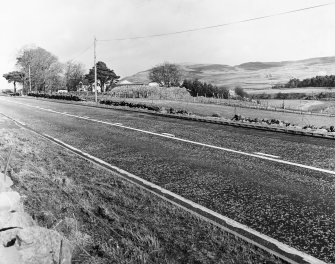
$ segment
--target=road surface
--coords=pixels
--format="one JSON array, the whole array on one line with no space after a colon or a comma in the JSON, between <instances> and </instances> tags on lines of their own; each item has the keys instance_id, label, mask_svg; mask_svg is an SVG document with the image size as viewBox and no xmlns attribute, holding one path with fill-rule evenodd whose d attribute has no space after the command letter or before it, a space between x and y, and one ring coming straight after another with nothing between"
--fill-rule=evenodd
<instances>
[{"instance_id":1,"label":"road surface","mask_svg":"<svg viewBox=\"0 0 335 264\"><path fill-rule=\"evenodd\" d=\"M331 140L286 134L161 117L148 114L42 101L35 99L0 97L0 112L20 121L36 130L47 134L116 166L202 205L313 256L331 263L335 261L335 203L334 199L335 189L335 141ZM77 117L89 117L85 119Z\"/></svg>"}]
</instances>

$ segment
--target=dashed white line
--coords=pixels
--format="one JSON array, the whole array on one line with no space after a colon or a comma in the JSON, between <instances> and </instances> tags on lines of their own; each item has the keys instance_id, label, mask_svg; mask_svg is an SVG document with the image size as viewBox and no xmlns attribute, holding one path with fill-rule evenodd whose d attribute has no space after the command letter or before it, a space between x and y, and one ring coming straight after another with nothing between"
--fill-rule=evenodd
<instances>
[{"instance_id":1,"label":"dashed white line","mask_svg":"<svg viewBox=\"0 0 335 264\"><path fill-rule=\"evenodd\" d=\"M167 133L162 133L162 135L165 135L169 137L175 137L175 135Z\"/></svg>"},{"instance_id":2,"label":"dashed white line","mask_svg":"<svg viewBox=\"0 0 335 264\"><path fill-rule=\"evenodd\" d=\"M301 164L280 159L266 156L258 154L249 153L241 151L226 148L212 145L189 140L176 137L173 137L163 134L125 126L121 124L117 123L112 123L104 121L91 118L87 119L80 116L75 115L56 111L51 112L55 113L68 116L77 118L108 125L115 126L130 130L148 134L171 139L176 140L182 142L193 144L210 148L224 151L234 153L251 157L259 158L265 160L267 160L283 164L294 166L311 170L330 174L335 175L335 171L320 168L307 165ZM31 106L26 104L14 102L18 104L41 109L41 110L50 111L50 110L36 106ZM11 102L13 101L8 101Z\"/></svg>"},{"instance_id":3,"label":"dashed white line","mask_svg":"<svg viewBox=\"0 0 335 264\"><path fill-rule=\"evenodd\" d=\"M273 158L280 158L280 156L277 156L264 153L260 152L253 152L256 154L265 156Z\"/></svg>"}]
</instances>

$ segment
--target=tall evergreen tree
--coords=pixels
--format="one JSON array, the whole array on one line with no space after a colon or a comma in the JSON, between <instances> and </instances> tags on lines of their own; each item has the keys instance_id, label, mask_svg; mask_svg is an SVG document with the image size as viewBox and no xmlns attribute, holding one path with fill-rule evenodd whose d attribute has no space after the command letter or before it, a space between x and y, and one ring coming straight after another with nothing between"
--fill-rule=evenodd
<instances>
[{"instance_id":1,"label":"tall evergreen tree","mask_svg":"<svg viewBox=\"0 0 335 264\"><path fill-rule=\"evenodd\" d=\"M112 85L116 83L120 77L121 76L116 75L115 72L107 67L106 63L100 61L96 63L97 67L97 80L99 80L101 87L101 89L104 93L106 90L106 84ZM91 84L95 83L94 82L94 67L90 69L88 74L85 75L85 77L89 82Z\"/></svg>"}]
</instances>

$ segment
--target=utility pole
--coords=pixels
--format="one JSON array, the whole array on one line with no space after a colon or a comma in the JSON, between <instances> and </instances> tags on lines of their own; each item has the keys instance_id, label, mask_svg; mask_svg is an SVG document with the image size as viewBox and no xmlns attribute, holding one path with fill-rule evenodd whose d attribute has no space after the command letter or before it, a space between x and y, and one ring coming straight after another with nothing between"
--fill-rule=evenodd
<instances>
[{"instance_id":1,"label":"utility pole","mask_svg":"<svg viewBox=\"0 0 335 264\"><path fill-rule=\"evenodd\" d=\"M96 37L94 37L94 73L95 71L94 75L94 79L95 93L95 101L97 104L97 73L96 58Z\"/></svg>"},{"instance_id":2,"label":"utility pole","mask_svg":"<svg viewBox=\"0 0 335 264\"><path fill-rule=\"evenodd\" d=\"M31 75L30 68L30 64L28 65L29 69L29 90L31 93Z\"/></svg>"}]
</instances>

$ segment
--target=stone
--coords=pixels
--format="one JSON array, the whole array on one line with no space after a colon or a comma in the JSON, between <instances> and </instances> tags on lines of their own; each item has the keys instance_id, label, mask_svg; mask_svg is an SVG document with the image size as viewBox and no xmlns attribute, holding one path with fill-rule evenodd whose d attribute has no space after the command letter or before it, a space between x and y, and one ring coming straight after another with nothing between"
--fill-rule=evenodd
<instances>
[{"instance_id":1,"label":"stone","mask_svg":"<svg viewBox=\"0 0 335 264\"><path fill-rule=\"evenodd\" d=\"M17 211L21 209L22 207L22 205L20 203L20 197L19 193L12 191L14 192L1 192L0 195L0 212L4 212Z\"/></svg>"},{"instance_id":2,"label":"stone","mask_svg":"<svg viewBox=\"0 0 335 264\"><path fill-rule=\"evenodd\" d=\"M0 264L21 264L22 262L21 256L16 248L17 247L5 247L0 245Z\"/></svg>"},{"instance_id":3,"label":"stone","mask_svg":"<svg viewBox=\"0 0 335 264\"><path fill-rule=\"evenodd\" d=\"M6 178L3 173L0 173L0 192L3 192L10 191L10 187L13 185L13 181L11 179L7 174Z\"/></svg>"},{"instance_id":4,"label":"stone","mask_svg":"<svg viewBox=\"0 0 335 264\"><path fill-rule=\"evenodd\" d=\"M318 133L326 133L329 132L325 129L316 129L315 132Z\"/></svg>"},{"instance_id":5,"label":"stone","mask_svg":"<svg viewBox=\"0 0 335 264\"><path fill-rule=\"evenodd\" d=\"M30 215L24 212L0 212L0 229L12 227L18 227L23 228L37 225Z\"/></svg>"},{"instance_id":6,"label":"stone","mask_svg":"<svg viewBox=\"0 0 335 264\"><path fill-rule=\"evenodd\" d=\"M71 264L72 249L68 240L61 236L58 232L44 228L36 226L27 228L19 229L16 235L15 247L16 247L21 256L23 264L51 264L55 263L64 264Z\"/></svg>"}]
</instances>

